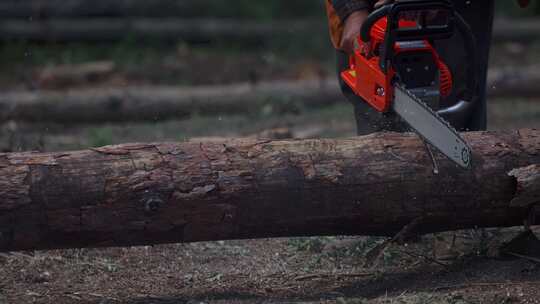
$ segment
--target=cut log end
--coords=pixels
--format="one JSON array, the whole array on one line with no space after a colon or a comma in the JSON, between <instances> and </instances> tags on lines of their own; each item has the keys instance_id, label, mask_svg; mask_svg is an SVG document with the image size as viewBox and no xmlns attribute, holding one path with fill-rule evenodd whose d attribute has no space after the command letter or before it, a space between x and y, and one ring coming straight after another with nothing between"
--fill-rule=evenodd
<instances>
[{"instance_id":1,"label":"cut log end","mask_svg":"<svg viewBox=\"0 0 540 304\"><path fill-rule=\"evenodd\" d=\"M540 204L540 164L536 164L521 168L515 169L510 171L509 175L515 179L516 187L516 191L514 199L512 199L511 204L512 207L520 207L527 208L533 205Z\"/></svg>"}]
</instances>

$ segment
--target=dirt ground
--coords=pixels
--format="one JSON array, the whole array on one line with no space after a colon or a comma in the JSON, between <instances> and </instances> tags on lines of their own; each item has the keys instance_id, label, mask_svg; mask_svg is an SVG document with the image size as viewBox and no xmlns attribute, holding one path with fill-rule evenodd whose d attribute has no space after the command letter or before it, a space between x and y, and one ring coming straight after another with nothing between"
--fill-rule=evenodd
<instances>
[{"instance_id":1,"label":"dirt ground","mask_svg":"<svg viewBox=\"0 0 540 304\"><path fill-rule=\"evenodd\" d=\"M390 245L378 260L366 260L366 254L385 239L366 237L327 237L251 240L188 244L177 244L131 248L77 249L40 252L0 253L0 303L135 303L139 304L206 303L404 303L450 303L454 304L477 303L540 303L540 262L497 255L492 252L504 234L507 239L518 233L519 228L490 233L483 230L460 232L455 239L453 233L425 236L408 245ZM195 137L232 136L248 136L279 127L289 130L291 137L348 137L354 135L354 121L350 105L343 101L332 101L328 107L283 115L264 110L251 116L192 117L188 120L141 123L66 126L62 125L30 125L11 122L0 127L0 146L3 151L39 150L48 151L82 148L124 142L143 141L186 140ZM243 59L216 56L208 63L215 67L222 58L228 59L220 69L217 78L208 79L205 74L196 73L190 81L183 75L181 84L221 83L223 79L245 82L254 76L248 67L255 64L259 58L266 58L256 75L265 79L312 77L332 71L327 62L320 66L313 61L299 62L292 68L279 56L258 54L252 57L242 55ZM540 95L537 99L489 100L490 129L505 129L540 126ZM161 77L169 79L188 73L193 67L176 62L166 75L155 72L144 74L141 69L125 67L112 81L113 85L142 82L161 83ZM525 62L535 62L537 57L524 49L509 44L494 49L493 65L515 64L516 51ZM6 75L0 77L2 87L31 88L33 83L27 67L15 69L19 79L31 79L25 83L9 81ZM179 49L178 62L186 55L185 50ZM189 61L203 64L205 56ZM244 67L234 74L237 66Z\"/></svg>"},{"instance_id":2,"label":"dirt ground","mask_svg":"<svg viewBox=\"0 0 540 304\"><path fill-rule=\"evenodd\" d=\"M538 303L540 299L540 264L521 259L488 258L482 250L480 239L471 237L469 246L461 247L464 251L451 261L435 260L433 252L437 245L433 236L426 236L418 243L405 246L392 245L373 267L365 267L364 253L382 240L372 238L360 237L253 240L130 248L64 250L60 251L15 253L0 256L0 265L3 271L0 275L0 303L212 303Z\"/></svg>"}]
</instances>

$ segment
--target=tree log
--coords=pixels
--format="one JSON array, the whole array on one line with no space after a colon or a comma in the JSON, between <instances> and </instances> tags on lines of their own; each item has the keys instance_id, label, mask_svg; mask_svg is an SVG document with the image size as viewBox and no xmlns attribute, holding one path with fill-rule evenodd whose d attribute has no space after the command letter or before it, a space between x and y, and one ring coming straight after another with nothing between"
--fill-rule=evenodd
<instances>
[{"instance_id":1,"label":"tree log","mask_svg":"<svg viewBox=\"0 0 540 304\"><path fill-rule=\"evenodd\" d=\"M502 18L495 21L493 31L494 31L493 38L496 42L511 41L523 42L527 42L536 41L540 39L540 23L537 18L521 19L502 19Z\"/></svg>"},{"instance_id":2,"label":"tree log","mask_svg":"<svg viewBox=\"0 0 540 304\"><path fill-rule=\"evenodd\" d=\"M279 16L295 15L301 17L300 13L306 15L313 13L325 14L319 2L306 0L295 1L295 5L291 7L286 0L277 0L254 4L250 2L229 4L219 0L113 0L31 0L1 0L0 5L0 18L22 18L27 19L31 17L35 19L66 18L105 17L171 17L192 18L196 16L202 16L244 18L254 17L261 14L257 9L264 8L273 9L272 12L265 12L265 16L277 17L272 13L276 11ZM286 10L279 10L279 7L285 7L293 10L293 13ZM277 5L269 4L276 1ZM293 8L303 8L301 11Z\"/></svg>"},{"instance_id":3,"label":"tree log","mask_svg":"<svg viewBox=\"0 0 540 304\"><path fill-rule=\"evenodd\" d=\"M39 88L58 89L79 85L87 85L105 80L114 73L115 67L114 62L108 61L98 61L94 62L89 62L81 64L69 64L53 66L47 66L37 72L34 78L35 83Z\"/></svg>"},{"instance_id":4,"label":"tree log","mask_svg":"<svg viewBox=\"0 0 540 304\"><path fill-rule=\"evenodd\" d=\"M4 18L0 20L0 40L18 40L42 42L105 42L120 41L128 37L139 39L145 39L176 42L180 40L188 42L240 40L263 42L270 38L292 34L299 35L309 35L313 33L322 33L327 31L324 19L316 20L292 20L268 21L221 19L182 19L170 17L160 18L103 18L71 19L60 18L46 19L8 19ZM540 39L540 22L533 20L498 20L494 25L494 32L493 37L495 41L518 41L527 42Z\"/></svg>"},{"instance_id":5,"label":"tree log","mask_svg":"<svg viewBox=\"0 0 540 304\"><path fill-rule=\"evenodd\" d=\"M110 42L121 41L128 37L136 39L148 39L152 41L164 41L175 42L180 41L197 42L239 40L261 42L273 37L286 35L317 32L321 33L327 31L323 22L306 20L292 21L269 21L265 22L251 21L241 21L225 19L214 19L140 18L91 18L82 20L76 19L25 20L13 19L0 19L0 40L18 40L42 42Z\"/></svg>"},{"instance_id":6,"label":"tree log","mask_svg":"<svg viewBox=\"0 0 540 304\"><path fill-rule=\"evenodd\" d=\"M192 7L197 6L208 5L210 1L199 0L194 3L196 1L160 0L117 0L113 1L107 0L95 0L91 1L83 0L4 0L0 2L0 17L5 18L24 18L43 19L63 17L64 18L75 18L100 16L119 17L132 17L136 16L157 17L188 16L189 12L193 13Z\"/></svg>"},{"instance_id":7,"label":"tree log","mask_svg":"<svg viewBox=\"0 0 540 304\"><path fill-rule=\"evenodd\" d=\"M344 98L336 82L332 80L282 81L267 82L255 85L247 84L240 84L217 86L203 86L187 88L175 87L139 87L96 89L83 89L67 91L45 91L0 93L0 124L9 121L34 122L79 123L92 123L138 121L149 121L186 118L194 114L209 115L243 114L258 113L264 110L280 113L297 112L304 108L327 106ZM530 70L518 72L510 70L497 69L489 72L488 97L522 97L532 98L540 96L540 73Z\"/></svg>"},{"instance_id":8,"label":"tree log","mask_svg":"<svg viewBox=\"0 0 540 304\"><path fill-rule=\"evenodd\" d=\"M439 155L435 155L441 173L435 175L431 158L422 141L414 134L385 133L343 140L266 141L242 139L211 142L195 142L117 145L76 152L1 154L0 161L0 251L82 247L117 246L255 238L327 235L393 235L413 221L417 221L416 230L421 233L480 227L500 227L520 225L528 213L528 208L512 207L510 203L516 192L516 181L507 173L513 169L540 162L540 131L522 130L510 132L481 132L464 134L474 151L472 171L462 170Z\"/></svg>"},{"instance_id":9,"label":"tree log","mask_svg":"<svg viewBox=\"0 0 540 304\"><path fill-rule=\"evenodd\" d=\"M487 92L489 97L506 98L536 98L540 97L540 86L538 85L540 82L540 66L536 65L535 66L519 67L502 67L494 69L490 69L488 75L488 85Z\"/></svg>"},{"instance_id":10,"label":"tree log","mask_svg":"<svg viewBox=\"0 0 540 304\"><path fill-rule=\"evenodd\" d=\"M216 115L258 113L265 109L278 113L296 112L304 106L311 107L324 106L343 98L335 81L322 81L281 82L281 81L262 83L256 85L246 84L219 86L204 86L192 88L164 87L155 87L104 89L87 89L64 92L14 92L0 95L0 123L10 120L32 122L87 123L134 121L149 121L184 118L194 114Z\"/></svg>"}]
</instances>

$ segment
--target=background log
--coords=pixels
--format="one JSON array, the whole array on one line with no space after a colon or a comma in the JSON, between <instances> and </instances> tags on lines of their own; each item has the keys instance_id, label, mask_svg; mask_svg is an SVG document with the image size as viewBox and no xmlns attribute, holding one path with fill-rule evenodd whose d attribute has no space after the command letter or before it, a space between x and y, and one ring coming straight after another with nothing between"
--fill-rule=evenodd
<instances>
[{"instance_id":1,"label":"background log","mask_svg":"<svg viewBox=\"0 0 540 304\"><path fill-rule=\"evenodd\" d=\"M86 85L106 80L115 70L115 64L111 61L98 61L79 64L52 65L44 67L37 72L34 78L35 85L40 88L55 89L59 89L77 85Z\"/></svg>"},{"instance_id":2,"label":"background log","mask_svg":"<svg viewBox=\"0 0 540 304\"><path fill-rule=\"evenodd\" d=\"M253 238L320 235L393 235L413 221L418 221L417 232L422 233L469 228L520 225L529 209L509 206L516 190L515 180L507 174L513 169L540 162L540 131L522 130L514 132L484 132L465 134L474 151L474 171L461 170L444 158L436 157L441 172L434 175L431 158L417 135L388 133L343 140L268 141L244 139L227 141L120 145L75 152L2 154L0 160L0 251L76 247L115 246Z\"/></svg>"},{"instance_id":3,"label":"background log","mask_svg":"<svg viewBox=\"0 0 540 304\"><path fill-rule=\"evenodd\" d=\"M270 38L290 34L322 33L327 31L325 23L318 21L301 20L295 21L270 21L262 22L250 20L241 21L230 19L209 19L147 18L91 18L87 19L61 19L39 20L0 19L0 40L18 40L42 42L111 42L124 40L128 37L135 39L148 39L152 41L166 41L175 42L179 41L192 42L221 41L236 40L262 42Z\"/></svg>"},{"instance_id":4,"label":"background log","mask_svg":"<svg viewBox=\"0 0 540 304\"><path fill-rule=\"evenodd\" d=\"M186 16L186 14L195 3L191 1L165 0L117 0L113 1L107 0L95 0L91 1L83 0L4 0L0 2L0 17L5 18L22 18L26 19L32 17L33 19L64 18L74 18L100 16L121 17L134 17L138 16L157 17ZM196 4L203 6L211 1L205 0L198 0Z\"/></svg>"},{"instance_id":5,"label":"background log","mask_svg":"<svg viewBox=\"0 0 540 304\"><path fill-rule=\"evenodd\" d=\"M202 86L191 88L155 86L147 87L84 89L65 91L45 91L0 93L0 124L8 121L73 123L90 123L163 120L170 119L181 119L194 114L207 115L242 114L259 113L265 109L270 109L276 113L297 113L303 108L327 106L337 102L346 102L336 82L332 80L283 81L265 82L254 85L250 84L242 84L215 86ZM534 98L540 96L540 74L534 68L520 71L495 69L489 72L488 97ZM93 69L99 68L105 70L114 67L110 64L103 67L91 65ZM77 70L69 70L68 74L77 74ZM84 76L78 76L70 79L77 79ZM56 80L53 76L50 80Z\"/></svg>"},{"instance_id":6,"label":"background log","mask_svg":"<svg viewBox=\"0 0 540 304\"><path fill-rule=\"evenodd\" d=\"M494 26L494 33L493 37L496 42L508 41L527 42L535 41L540 39L540 23L537 18L521 19L502 19L502 18L495 21Z\"/></svg>"},{"instance_id":7,"label":"background log","mask_svg":"<svg viewBox=\"0 0 540 304\"><path fill-rule=\"evenodd\" d=\"M314 107L328 105L337 100L343 99L335 81L312 81L290 82L276 81L254 85L246 84L219 86L204 86L193 88L165 87L143 87L75 90L66 92L14 92L0 95L0 121L54 122L63 123L88 123L134 121L149 121L188 117L193 114L212 115L259 113L266 106L271 107L273 112L297 112L303 106Z\"/></svg>"},{"instance_id":8,"label":"background log","mask_svg":"<svg viewBox=\"0 0 540 304\"><path fill-rule=\"evenodd\" d=\"M506 98L536 98L540 97L540 86L538 85L540 82L540 66L535 66L521 67L517 68L513 67L507 68L493 68L489 70L488 77L488 85L487 92L489 97Z\"/></svg>"},{"instance_id":9,"label":"background log","mask_svg":"<svg viewBox=\"0 0 540 304\"><path fill-rule=\"evenodd\" d=\"M18 40L42 42L102 42L121 41L129 37L133 39L148 39L152 41L176 41L197 42L237 40L263 42L268 39L292 34L299 35L309 35L313 33L326 33L327 27L324 18L317 19L266 21L222 19L186 19L170 17L158 18L149 18L145 17L131 18L100 17L98 18L74 19L59 18L45 19L20 19L6 18L0 19L0 40ZM493 39L498 42L509 41L530 42L540 39L540 22L532 19L527 20L498 20L494 25Z\"/></svg>"}]
</instances>

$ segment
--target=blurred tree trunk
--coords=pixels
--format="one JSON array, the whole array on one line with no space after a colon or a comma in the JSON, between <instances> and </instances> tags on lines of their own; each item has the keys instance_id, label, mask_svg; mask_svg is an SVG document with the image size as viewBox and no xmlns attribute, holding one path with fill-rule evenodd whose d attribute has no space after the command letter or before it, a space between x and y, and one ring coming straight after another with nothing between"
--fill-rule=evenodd
<instances>
[{"instance_id":1,"label":"blurred tree trunk","mask_svg":"<svg viewBox=\"0 0 540 304\"><path fill-rule=\"evenodd\" d=\"M78 247L121 246L234 239L323 235L393 235L411 222L415 221L415 232L424 233L467 228L520 225L528 215L531 206L511 206L519 182L507 173L512 169L540 162L540 131L522 130L511 132L483 132L464 134L474 151L473 171L462 170L442 157L436 156L440 174L434 174L432 161L423 143L416 135L389 133L342 140L277 141L244 139L204 142L133 144L111 146L76 152L2 154L0 163L0 251Z\"/></svg>"}]
</instances>

